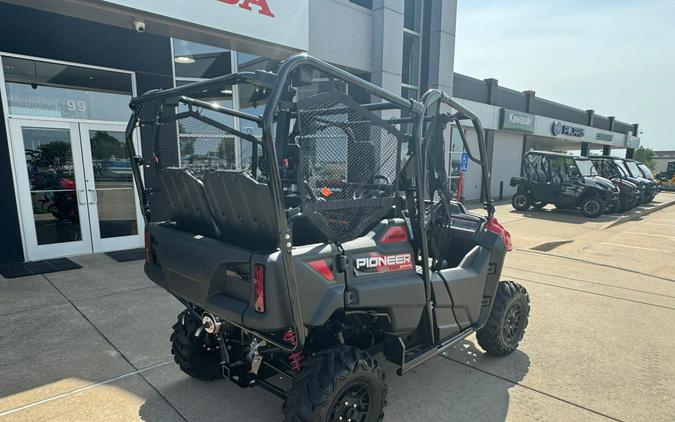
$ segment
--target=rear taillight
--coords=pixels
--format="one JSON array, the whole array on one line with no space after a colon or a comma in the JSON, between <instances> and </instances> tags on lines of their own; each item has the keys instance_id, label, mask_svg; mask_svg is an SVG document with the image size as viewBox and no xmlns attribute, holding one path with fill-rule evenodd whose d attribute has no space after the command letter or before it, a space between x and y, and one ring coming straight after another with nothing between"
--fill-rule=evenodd
<instances>
[{"instance_id":1,"label":"rear taillight","mask_svg":"<svg viewBox=\"0 0 675 422\"><path fill-rule=\"evenodd\" d=\"M334 277L333 273L328 264L325 260L318 260L314 261L311 261L307 264L320 274L325 280L330 281L334 281Z\"/></svg>"},{"instance_id":2,"label":"rear taillight","mask_svg":"<svg viewBox=\"0 0 675 422\"><path fill-rule=\"evenodd\" d=\"M145 241L145 258L146 264L152 264L151 253L150 243L151 245L149 231L146 226L144 235Z\"/></svg>"},{"instance_id":3,"label":"rear taillight","mask_svg":"<svg viewBox=\"0 0 675 422\"><path fill-rule=\"evenodd\" d=\"M265 269L264 265L260 264L255 264L254 267L253 277L254 297L254 301L255 311L261 313L265 313L265 287L264 283Z\"/></svg>"}]
</instances>

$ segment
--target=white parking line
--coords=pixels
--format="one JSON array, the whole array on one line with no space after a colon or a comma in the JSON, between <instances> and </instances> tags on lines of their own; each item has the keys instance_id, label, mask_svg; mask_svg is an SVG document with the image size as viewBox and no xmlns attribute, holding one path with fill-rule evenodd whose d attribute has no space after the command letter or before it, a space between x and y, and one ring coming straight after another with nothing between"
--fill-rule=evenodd
<instances>
[{"instance_id":1,"label":"white parking line","mask_svg":"<svg viewBox=\"0 0 675 422\"><path fill-rule=\"evenodd\" d=\"M0 413L0 417L6 416L15 413L46 403L73 395L99 386L107 384L150 370L167 364L173 362L173 359L168 361L164 362L147 367L121 375L117 377L78 388L69 392L61 394L41 400L10 410Z\"/></svg>"},{"instance_id":2,"label":"white parking line","mask_svg":"<svg viewBox=\"0 0 675 422\"><path fill-rule=\"evenodd\" d=\"M669 239L675 241L675 237L673 236L662 235L652 234L643 233L633 232L626 232L626 234L631 234L644 236L662 238Z\"/></svg>"},{"instance_id":3,"label":"white parking line","mask_svg":"<svg viewBox=\"0 0 675 422\"><path fill-rule=\"evenodd\" d=\"M604 242L600 242L601 245L615 246L634 249L645 250L653 251L658 252L663 252L663 250L661 249L657 249L641 247L631 245L627 245L615 243Z\"/></svg>"}]
</instances>

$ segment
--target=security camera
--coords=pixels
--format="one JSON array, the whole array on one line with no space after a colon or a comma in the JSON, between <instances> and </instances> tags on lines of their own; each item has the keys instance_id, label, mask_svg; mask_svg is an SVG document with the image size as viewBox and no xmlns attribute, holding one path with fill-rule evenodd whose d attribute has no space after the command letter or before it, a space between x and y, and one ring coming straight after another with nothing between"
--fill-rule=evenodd
<instances>
[{"instance_id":1,"label":"security camera","mask_svg":"<svg viewBox=\"0 0 675 422\"><path fill-rule=\"evenodd\" d=\"M146 26L144 22L142 21L134 21L134 26L137 32L142 33L144 33L146 29Z\"/></svg>"}]
</instances>

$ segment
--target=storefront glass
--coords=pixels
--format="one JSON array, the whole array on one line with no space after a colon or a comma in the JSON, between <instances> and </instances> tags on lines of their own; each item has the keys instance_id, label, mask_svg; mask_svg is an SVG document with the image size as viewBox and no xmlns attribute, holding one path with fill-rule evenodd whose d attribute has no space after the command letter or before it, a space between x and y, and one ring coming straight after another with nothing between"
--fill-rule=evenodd
<instances>
[{"instance_id":1,"label":"storefront glass","mask_svg":"<svg viewBox=\"0 0 675 422\"><path fill-rule=\"evenodd\" d=\"M29 180L31 200L38 245L77 241L82 239L75 179L75 167L73 161L73 146L71 142L71 132L67 129L31 127L22 127L22 134Z\"/></svg>"},{"instance_id":2,"label":"storefront glass","mask_svg":"<svg viewBox=\"0 0 675 422\"><path fill-rule=\"evenodd\" d=\"M131 78L126 74L74 66L13 57L3 57L2 60L10 115L55 118L113 121L127 121L129 116L128 104L132 93Z\"/></svg>"}]
</instances>

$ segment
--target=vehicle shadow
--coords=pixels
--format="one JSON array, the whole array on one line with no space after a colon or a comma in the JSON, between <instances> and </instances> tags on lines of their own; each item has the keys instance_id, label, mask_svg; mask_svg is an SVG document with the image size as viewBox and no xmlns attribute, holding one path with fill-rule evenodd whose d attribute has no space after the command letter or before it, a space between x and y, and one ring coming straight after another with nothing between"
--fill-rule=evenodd
<instances>
[{"instance_id":1,"label":"vehicle shadow","mask_svg":"<svg viewBox=\"0 0 675 422\"><path fill-rule=\"evenodd\" d=\"M613 222L622 216L622 214L610 213L612 214L604 214L596 218L589 218L582 215L578 210L572 209L562 209L546 207L542 209L533 209L526 211L508 210L509 214L518 215L529 218L533 218L542 220L559 222L571 224L582 224L590 222L604 223Z\"/></svg>"},{"instance_id":2,"label":"vehicle shadow","mask_svg":"<svg viewBox=\"0 0 675 422\"><path fill-rule=\"evenodd\" d=\"M233 421L247 422L252 421L274 421L282 419L282 400L259 387L251 388L241 388L228 380L203 381L191 378L172 365L168 365L160 374L150 374L143 377L162 395L145 401L138 410L139 419L148 422L188 421L193 422ZM167 419L166 414L167 403L171 406L175 419Z\"/></svg>"},{"instance_id":3,"label":"vehicle shadow","mask_svg":"<svg viewBox=\"0 0 675 422\"><path fill-rule=\"evenodd\" d=\"M528 355L518 350L506 357L498 358L487 355L470 341L465 341L450 349L443 355L428 362L401 378L395 374L396 366L385 361L382 355L375 356L385 371L388 388L387 403L384 420L390 422L405 422L413 420L464 420L503 421L507 418L510 402L509 390L527 374L530 363ZM251 421L270 420L281 420L283 401L260 388L243 389L226 380L207 382L191 379L177 368L169 364L159 374L147 374L146 379L160 392L162 397L185 419L191 422L223 420ZM158 409L164 404L157 398L145 402L139 410L139 417L146 422L166 422L166 413Z\"/></svg>"},{"instance_id":4,"label":"vehicle shadow","mask_svg":"<svg viewBox=\"0 0 675 422\"><path fill-rule=\"evenodd\" d=\"M435 421L462 420L504 421L508 414L510 402L509 390L522 380L528 372L530 364L529 356L518 349L508 356L499 358L490 356L475 346L473 342L465 340L452 348L438 358L428 362L405 376L399 378L391 371L387 371L387 382L389 386L388 404L385 410L385 421L437 420Z\"/></svg>"}]
</instances>

